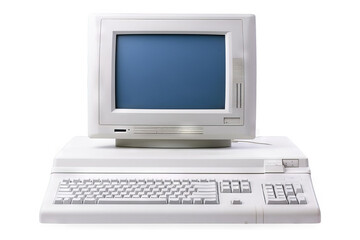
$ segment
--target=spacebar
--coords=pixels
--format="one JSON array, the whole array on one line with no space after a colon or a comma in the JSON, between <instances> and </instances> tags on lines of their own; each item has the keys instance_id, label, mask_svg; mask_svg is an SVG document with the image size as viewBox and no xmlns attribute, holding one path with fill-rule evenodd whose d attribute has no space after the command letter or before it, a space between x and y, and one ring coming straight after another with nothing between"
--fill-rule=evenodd
<instances>
[{"instance_id":1,"label":"spacebar","mask_svg":"<svg viewBox=\"0 0 360 240\"><path fill-rule=\"evenodd\" d=\"M101 198L99 199L98 200L98 204L167 204L167 200L166 199L146 198L130 199L132 198L127 199L117 198Z\"/></svg>"}]
</instances>

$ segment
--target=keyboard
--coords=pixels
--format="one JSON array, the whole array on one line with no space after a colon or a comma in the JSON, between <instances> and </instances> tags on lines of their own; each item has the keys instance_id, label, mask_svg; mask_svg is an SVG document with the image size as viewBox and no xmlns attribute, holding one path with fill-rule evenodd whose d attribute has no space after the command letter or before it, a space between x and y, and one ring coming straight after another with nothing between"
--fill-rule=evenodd
<instances>
[{"instance_id":1,"label":"keyboard","mask_svg":"<svg viewBox=\"0 0 360 240\"><path fill-rule=\"evenodd\" d=\"M320 221L320 213L309 174L127 174L57 174L51 174L50 183L40 213L40 222L67 223L272 223L291 222L308 223Z\"/></svg>"},{"instance_id":2,"label":"keyboard","mask_svg":"<svg viewBox=\"0 0 360 240\"><path fill-rule=\"evenodd\" d=\"M219 204L219 191L218 186L220 186L220 193L251 193L250 183L247 179L241 180L237 179L225 180L221 182L211 179L171 180L173 179L147 179L83 179L64 179L59 185L54 204ZM287 183L285 184L263 184L263 191L266 204L307 204L301 184L293 184ZM231 204L241 204L241 200L235 198Z\"/></svg>"},{"instance_id":3,"label":"keyboard","mask_svg":"<svg viewBox=\"0 0 360 240\"><path fill-rule=\"evenodd\" d=\"M177 179L95 179L64 179L59 185L54 204L219 204L219 192L218 185L221 193L251 193L250 183L247 179L243 180L235 179L218 182L213 179L185 179L183 180ZM233 204L240 204L241 200L234 200Z\"/></svg>"}]
</instances>

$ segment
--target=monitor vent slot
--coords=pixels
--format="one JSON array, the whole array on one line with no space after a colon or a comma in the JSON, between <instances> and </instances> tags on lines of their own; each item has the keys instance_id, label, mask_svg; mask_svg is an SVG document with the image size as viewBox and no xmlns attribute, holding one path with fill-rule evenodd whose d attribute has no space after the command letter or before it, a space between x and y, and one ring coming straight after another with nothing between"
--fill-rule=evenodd
<instances>
[{"instance_id":1,"label":"monitor vent slot","mask_svg":"<svg viewBox=\"0 0 360 240\"><path fill-rule=\"evenodd\" d=\"M203 134L203 128L199 127L136 127L138 128L134 128L134 134Z\"/></svg>"},{"instance_id":2,"label":"monitor vent slot","mask_svg":"<svg viewBox=\"0 0 360 240\"><path fill-rule=\"evenodd\" d=\"M236 83L235 92L236 90L236 108L241 108L242 106L241 94L242 90L242 84L240 83Z\"/></svg>"}]
</instances>

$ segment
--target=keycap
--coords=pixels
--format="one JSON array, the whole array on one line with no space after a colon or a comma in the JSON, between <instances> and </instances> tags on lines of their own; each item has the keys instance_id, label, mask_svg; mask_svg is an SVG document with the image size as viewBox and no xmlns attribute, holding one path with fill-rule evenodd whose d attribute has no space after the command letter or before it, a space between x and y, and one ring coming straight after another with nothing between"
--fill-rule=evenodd
<instances>
[{"instance_id":1,"label":"keycap","mask_svg":"<svg viewBox=\"0 0 360 240\"><path fill-rule=\"evenodd\" d=\"M237 199L235 199L230 202L235 205L239 205L242 204L241 200Z\"/></svg>"},{"instance_id":2,"label":"keycap","mask_svg":"<svg viewBox=\"0 0 360 240\"><path fill-rule=\"evenodd\" d=\"M241 185L241 189L242 193L251 193L251 191L250 182L247 180L242 180L240 184Z\"/></svg>"},{"instance_id":3,"label":"keycap","mask_svg":"<svg viewBox=\"0 0 360 240\"><path fill-rule=\"evenodd\" d=\"M284 198L280 198L282 199L276 198L278 199L267 199L267 202L265 203L270 204L288 204L287 200Z\"/></svg>"},{"instance_id":4,"label":"keycap","mask_svg":"<svg viewBox=\"0 0 360 240\"><path fill-rule=\"evenodd\" d=\"M238 180L232 180L231 187L233 193L238 193L242 192L240 190L240 184Z\"/></svg>"},{"instance_id":5,"label":"keycap","mask_svg":"<svg viewBox=\"0 0 360 240\"><path fill-rule=\"evenodd\" d=\"M54 202L56 204L63 204L63 199L61 198L56 198Z\"/></svg>"},{"instance_id":6,"label":"keycap","mask_svg":"<svg viewBox=\"0 0 360 240\"><path fill-rule=\"evenodd\" d=\"M230 187L222 186L221 188L221 192L224 193L231 193L231 188Z\"/></svg>"},{"instance_id":7,"label":"keycap","mask_svg":"<svg viewBox=\"0 0 360 240\"><path fill-rule=\"evenodd\" d=\"M291 204L298 204L298 202L295 196L289 196L288 199L288 203Z\"/></svg>"},{"instance_id":8,"label":"keycap","mask_svg":"<svg viewBox=\"0 0 360 240\"><path fill-rule=\"evenodd\" d=\"M215 188L209 188L205 189L198 189L198 191L196 192L203 193L212 193L216 194L216 192L217 192Z\"/></svg>"},{"instance_id":9,"label":"keycap","mask_svg":"<svg viewBox=\"0 0 360 240\"><path fill-rule=\"evenodd\" d=\"M295 194L294 190L292 188L290 189L285 189L285 193L287 196L292 195L294 196Z\"/></svg>"},{"instance_id":10,"label":"keycap","mask_svg":"<svg viewBox=\"0 0 360 240\"><path fill-rule=\"evenodd\" d=\"M192 204L192 199L190 198L186 198L182 199L182 204Z\"/></svg>"},{"instance_id":11,"label":"keycap","mask_svg":"<svg viewBox=\"0 0 360 240\"><path fill-rule=\"evenodd\" d=\"M60 191L59 189L58 194L67 195L72 195L73 193L73 191L72 190L68 191Z\"/></svg>"},{"instance_id":12,"label":"keycap","mask_svg":"<svg viewBox=\"0 0 360 240\"><path fill-rule=\"evenodd\" d=\"M293 184L294 189L296 194L301 193L303 193L303 190L301 184Z\"/></svg>"},{"instance_id":13,"label":"keycap","mask_svg":"<svg viewBox=\"0 0 360 240\"><path fill-rule=\"evenodd\" d=\"M217 204L217 199L213 198L215 199L204 199L204 204Z\"/></svg>"},{"instance_id":14,"label":"keycap","mask_svg":"<svg viewBox=\"0 0 360 240\"><path fill-rule=\"evenodd\" d=\"M191 195L190 194L189 198L199 198L203 199L216 198L217 196L216 194L204 195L195 193Z\"/></svg>"},{"instance_id":15,"label":"keycap","mask_svg":"<svg viewBox=\"0 0 360 240\"><path fill-rule=\"evenodd\" d=\"M63 199L63 204L71 204L72 198L67 197Z\"/></svg>"},{"instance_id":16,"label":"keycap","mask_svg":"<svg viewBox=\"0 0 360 240\"><path fill-rule=\"evenodd\" d=\"M167 203L166 199L158 198L159 199L151 198L135 198L129 199L113 198L107 199L109 198L102 198L98 200L98 204L165 204Z\"/></svg>"},{"instance_id":17,"label":"keycap","mask_svg":"<svg viewBox=\"0 0 360 240\"><path fill-rule=\"evenodd\" d=\"M307 204L306 198L303 196L298 196L297 199L300 205L301 204Z\"/></svg>"},{"instance_id":18,"label":"keycap","mask_svg":"<svg viewBox=\"0 0 360 240\"><path fill-rule=\"evenodd\" d=\"M180 199L178 198L169 198L169 204L180 204Z\"/></svg>"},{"instance_id":19,"label":"keycap","mask_svg":"<svg viewBox=\"0 0 360 240\"><path fill-rule=\"evenodd\" d=\"M73 198L71 203L74 204L82 204L82 199L80 198Z\"/></svg>"},{"instance_id":20,"label":"keycap","mask_svg":"<svg viewBox=\"0 0 360 240\"><path fill-rule=\"evenodd\" d=\"M76 196L77 195L72 194L62 195L64 194L59 194L55 197L60 198L72 198Z\"/></svg>"},{"instance_id":21,"label":"keycap","mask_svg":"<svg viewBox=\"0 0 360 240\"><path fill-rule=\"evenodd\" d=\"M196 188L212 188L216 187L216 183L212 182L208 182L204 183L206 182L202 182L200 183L193 183L192 186Z\"/></svg>"},{"instance_id":22,"label":"keycap","mask_svg":"<svg viewBox=\"0 0 360 240\"><path fill-rule=\"evenodd\" d=\"M95 204L96 202L95 198L86 198L83 200L83 204Z\"/></svg>"},{"instance_id":23,"label":"keycap","mask_svg":"<svg viewBox=\"0 0 360 240\"><path fill-rule=\"evenodd\" d=\"M71 188L59 188L58 192L71 192L72 191Z\"/></svg>"}]
</instances>

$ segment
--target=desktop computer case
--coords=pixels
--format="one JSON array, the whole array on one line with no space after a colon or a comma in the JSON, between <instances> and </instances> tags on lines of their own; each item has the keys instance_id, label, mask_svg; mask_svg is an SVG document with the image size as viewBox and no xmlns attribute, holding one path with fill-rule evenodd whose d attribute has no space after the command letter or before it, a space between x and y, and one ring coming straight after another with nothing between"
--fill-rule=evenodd
<instances>
[{"instance_id":1,"label":"desktop computer case","mask_svg":"<svg viewBox=\"0 0 360 240\"><path fill-rule=\"evenodd\" d=\"M234 141L231 148L167 149L135 148L115 148L114 140L92 139L85 137L75 137L65 146L55 158L50 181L40 212L40 221L48 223L289 223L313 223L320 222L320 211L312 185L308 160L304 154L286 137L259 137L251 141ZM158 179L195 178L232 179L249 179L253 193L241 195L242 205L236 206L230 204L230 195L221 194L221 204L217 205L148 205L57 205L52 203L60 180L68 178L95 178L133 178ZM262 182L301 182L309 204L296 206L282 205L265 205L261 187Z\"/></svg>"}]
</instances>

